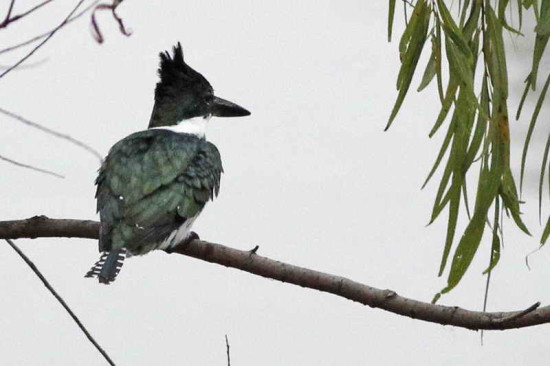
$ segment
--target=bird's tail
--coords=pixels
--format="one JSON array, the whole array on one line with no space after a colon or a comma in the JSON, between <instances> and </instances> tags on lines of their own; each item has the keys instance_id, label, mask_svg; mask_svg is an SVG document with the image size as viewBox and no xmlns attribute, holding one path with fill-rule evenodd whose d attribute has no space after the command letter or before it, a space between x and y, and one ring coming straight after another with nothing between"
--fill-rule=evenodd
<instances>
[{"instance_id":1,"label":"bird's tail","mask_svg":"<svg viewBox=\"0 0 550 366\"><path fill-rule=\"evenodd\" d=\"M118 249L107 252L103 252L100 258L94 265L86 274L85 277L93 278L94 277L98 277L100 283L108 284L114 281L119 273L126 255L126 249L122 248L123 249Z\"/></svg>"}]
</instances>

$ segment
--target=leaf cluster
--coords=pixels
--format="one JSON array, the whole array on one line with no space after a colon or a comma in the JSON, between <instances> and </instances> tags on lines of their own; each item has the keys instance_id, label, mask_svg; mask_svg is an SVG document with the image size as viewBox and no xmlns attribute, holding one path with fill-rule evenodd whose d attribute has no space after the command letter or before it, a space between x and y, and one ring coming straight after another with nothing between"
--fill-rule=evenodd
<instances>
[{"instance_id":1,"label":"leaf cluster","mask_svg":"<svg viewBox=\"0 0 550 366\"><path fill-rule=\"evenodd\" d=\"M399 43L400 68L397 80L398 94L386 128L390 127L402 105L409 89L423 50L429 48L431 52L417 90L422 91L435 80L441 106L429 136L433 136L445 125L446 131L441 148L429 173L424 186L432 179L436 171L442 172L431 216L430 223L434 222L445 209L448 213L447 229L439 271L440 276L448 269L447 286L435 296L434 301L457 286L474 259L487 227L492 237L490 263L484 274L489 272L498 264L502 243L502 228L505 217L509 217L526 234L530 234L521 217L518 189L510 167L510 137L508 103L508 77L506 53L503 37L506 31L523 37L520 31L524 11L533 11L537 21L532 65L517 114L518 118L528 93L535 90L539 66L550 35L550 0L536 0L511 2L507 0L462 0L454 7L443 0L404 1L406 25ZM520 179L522 183L526 157L531 137L550 82L550 74L539 96L531 121L523 153ZM455 239L461 208L465 209L468 220L460 239ZM391 41L396 1L389 0L388 37ZM468 198L467 177L473 177L477 185L475 189L475 202L471 205ZM539 190L542 196L542 185L550 147L550 135L544 155ZM511 26L506 13L516 14L519 21L518 29ZM545 242L550 235L550 217L540 242ZM409 7L413 11L407 15Z\"/></svg>"}]
</instances>

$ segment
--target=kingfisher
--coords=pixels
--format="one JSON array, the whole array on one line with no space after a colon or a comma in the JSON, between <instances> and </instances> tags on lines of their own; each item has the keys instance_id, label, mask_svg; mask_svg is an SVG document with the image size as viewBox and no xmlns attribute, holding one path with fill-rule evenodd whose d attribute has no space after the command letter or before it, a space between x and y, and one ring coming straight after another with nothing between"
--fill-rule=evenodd
<instances>
[{"instance_id":1,"label":"kingfisher","mask_svg":"<svg viewBox=\"0 0 550 366\"><path fill-rule=\"evenodd\" d=\"M218 195L223 168L219 152L215 145L205 139L205 128L211 117L237 117L250 115L249 111L236 104L216 96L211 85L204 76L190 67L184 60L181 44L177 43L171 55L168 51L160 53L160 65L158 71L160 79L155 88L155 101L148 129L131 134L118 142L111 148L100 169L96 182L97 211L100 215L99 249L101 257L84 277L97 277L100 283L108 284L115 280L126 257L145 254L157 248L170 252L174 246L199 238L197 234L191 231L191 227L207 203Z\"/></svg>"}]
</instances>

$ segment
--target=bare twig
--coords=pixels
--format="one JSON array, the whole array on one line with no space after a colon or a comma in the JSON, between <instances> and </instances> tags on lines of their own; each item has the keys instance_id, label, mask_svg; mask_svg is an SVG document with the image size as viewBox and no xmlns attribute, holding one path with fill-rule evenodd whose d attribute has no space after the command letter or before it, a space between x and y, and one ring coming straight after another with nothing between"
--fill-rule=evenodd
<instances>
[{"instance_id":1,"label":"bare twig","mask_svg":"<svg viewBox=\"0 0 550 366\"><path fill-rule=\"evenodd\" d=\"M511 322L522 317L523 317L539 308L541 304L540 302L539 302L534 303L534 304L522 311L500 319L496 319L495 322L500 323L504 323Z\"/></svg>"},{"instance_id":2,"label":"bare twig","mask_svg":"<svg viewBox=\"0 0 550 366\"><path fill-rule=\"evenodd\" d=\"M101 163L103 160L101 154L91 147L83 142L76 139L67 134L61 133L29 120L21 116L7 110L0 108L0 113L1 113L19 121L27 125L42 131L59 138L63 139L72 143L80 147L89 152L98 158Z\"/></svg>"},{"instance_id":3,"label":"bare twig","mask_svg":"<svg viewBox=\"0 0 550 366\"><path fill-rule=\"evenodd\" d=\"M13 241L7 238L6 241L18 254L26 263L38 277L44 285L63 307L85 335L88 339L103 356L110 365L115 365L109 356L98 343L94 339L86 328L66 303L61 296L57 293L31 260L27 257Z\"/></svg>"},{"instance_id":4,"label":"bare twig","mask_svg":"<svg viewBox=\"0 0 550 366\"><path fill-rule=\"evenodd\" d=\"M28 63L23 65L21 65L16 69L20 70L25 69L30 69L35 68L45 63L48 59L49 58L45 58L38 61L32 63ZM3 65L0 65L0 70L5 70L12 66Z\"/></svg>"},{"instance_id":5,"label":"bare twig","mask_svg":"<svg viewBox=\"0 0 550 366\"><path fill-rule=\"evenodd\" d=\"M0 50L0 54L7 52L9 52L27 45L44 38L50 35L55 29L53 29L46 32L21 43L5 48ZM95 0L89 5L80 12L69 19L65 24L66 25L76 20L93 8L100 0Z\"/></svg>"},{"instance_id":6,"label":"bare twig","mask_svg":"<svg viewBox=\"0 0 550 366\"><path fill-rule=\"evenodd\" d=\"M104 38L101 32L96 19L95 13L99 10L111 10L112 15L119 25L119 29L122 34L126 36L130 36L132 34L131 31L126 29L122 20L116 12L117 8L122 2L124 0L113 0L112 4L101 4L96 6L92 14L91 18L92 34L95 40L100 44L104 42Z\"/></svg>"},{"instance_id":7,"label":"bare twig","mask_svg":"<svg viewBox=\"0 0 550 366\"><path fill-rule=\"evenodd\" d=\"M0 29L6 27L11 23L12 23L30 14L36 10L49 3L54 0L46 0L43 2L37 5L25 12L12 17L11 16L11 12L13 8L14 2L14 0L12 0L6 19L1 23L0 24Z\"/></svg>"},{"instance_id":8,"label":"bare twig","mask_svg":"<svg viewBox=\"0 0 550 366\"><path fill-rule=\"evenodd\" d=\"M239 250L221 245L199 240L194 240L184 245L177 245L172 252L244 271L260 276L336 295L369 306L412 318L445 325L451 325L473 330L485 329L489 330L521 328L550 323L550 306L527 310L508 312L486 312L472 311L453 306L438 305L402 297L392 290L382 290L341 277L273 260L256 254L252 255L249 250ZM99 239L99 223L93 221L71 220L56 220L41 216L25 220L7 221L0 221L0 238L73 237Z\"/></svg>"},{"instance_id":9,"label":"bare twig","mask_svg":"<svg viewBox=\"0 0 550 366\"><path fill-rule=\"evenodd\" d=\"M8 162L17 166L32 170L46 174L54 176L61 179L65 178L64 176L54 172L44 169L36 167L13 160L0 155L0 160L2 160Z\"/></svg>"},{"instance_id":10,"label":"bare twig","mask_svg":"<svg viewBox=\"0 0 550 366\"><path fill-rule=\"evenodd\" d=\"M8 11L4 20L2 23L2 24L6 24L8 23L11 16L12 11L15 3L15 0L11 0L10 5L8 9Z\"/></svg>"},{"instance_id":11,"label":"bare twig","mask_svg":"<svg viewBox=\"0 0 550 366\"><path fill-rule=\"evenodd\" d=\"M40 48L51 38L60 30L68 21L71 16L75 13L85 0L80 0L77 4L71 11L68 16L64 19L62 23L61 23L40 43L32 50L13 65L11 67L0 74L0 78L1 78L10 72L18 66L25 61L31 56Z\"/></svg>"},{"instance_id":12,"label":"bare twig","mask_svg":"<svg viewBox=\"0 0 550 366\"><path fill-rule=\"evenodd\" d=\"M227 365L230 366L231 366L230 355L230 346L229 344L227 335L225 335L226 347L227 361Z\"/></svg>"}]
</instances>

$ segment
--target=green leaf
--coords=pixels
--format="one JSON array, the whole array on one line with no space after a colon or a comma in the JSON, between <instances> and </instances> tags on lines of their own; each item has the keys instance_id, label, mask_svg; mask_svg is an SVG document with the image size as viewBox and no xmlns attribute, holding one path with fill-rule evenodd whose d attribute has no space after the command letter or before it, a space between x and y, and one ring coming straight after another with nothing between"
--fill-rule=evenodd
<instances>
[{"instance_id":1,"label":"green leaf","mask_svg":"<svg viewBox=\"0 0 550 366\"><path fill-rule=\"evenodd\" d=\"M504 43L502 37L502 26L495 14L491 6L486 6L487 20L487 29L492 48L490 54L489 68L491 73L491 79L495 91L498 91L503 94L502 96L505 100L508 95L508 80L506 62Z\"/></svg>"},{"instance_id":2,"label":"green leaf","mask_svg":"<svg viewBox=\"0 0 550 366\"><path fill-rule=\"evenodd\" d=\"M388 22L388 42L391 42L392 33L395 10L395 6L396 2L395 0L389 0Z\"/></svg>"},{"instance_id":3,"label":"green leaf","mask_svg":"<svg viewBox=\"0 0 550 366\"><path fill-rule=\"evenodd\" d=\"M517 191L511 172L509 168L507 168L503 176L502 183L500 190L500 195L503 201L504 207L510 211L512 217L516 224L522 231L528 235L531 235L529 231L521 219L521 215Z\"/></svg>"},{"instance_id":4,"label":"green leaf","mask_svg":"<svg viewBox=\"0 0 550 366\"><path fill-rule=\"evenodd\" d=\"M522 109L531 85L530 86L531 80L531 74L529 74L525 81L525 88L521 98L520 101L516 115L516 119L517 121L520 117Z\"/></svg>"},{"instance_id":5,"label":"green leaf","mask_svg":"<svg viewBox=\"0 0 550 366\"><path fill-rule=\"evenodd\" d=\"M433 79L436 74L436 62L435 62L437 51L436 49L433 49L425 70L420 84L417 90L419 92L423 90Z\"/></svg>"},{"instance_id":6,"label":"green leaf","mask_svg":"<svg viewBox=\"0 0 550 366\"><path fill-rule=\"evenodd\" d=\"M528 130L523 149L522 154L520 173L520 190L522 190L525 167L528 150L533 132L544 100L550 83L550 74L549 74L546 81L544 86L540 94L531 119Z\"/></svg>"},{"instance_id":7,"label":"green leaf","mask_svg":"<svg viewBox=\"0 0 550 366\"><path fill-rule=\"evenodd\" d=\"M430 180L437 169L448 148L452 138L454 131L454 124L450 125L448 131L443 142L435 162L426 179L422 186L422 190L424 188Z\"/></svg>"},{"instance_id":8,"label":"green leaf","mask_svg":"<svg viewBox=\"0 0 550 366\"><path fill-rule=\"evenodd\" d=\"M550 152L550 136L549 134L546 144L543 156L543 160L541 166L541 171L539 179L539 197L538 204L539 222L541 221L542 211L542 193L544 181L545 172L547 164L549 152Z\"/></svg>"},{"instance_id":9,"label":"green leaf","mask_svg":"<svg viewBox=\"0 0 550 366\"><path fill-rule=\"evenodd\" d=\"M479 24L479 17L481 13L482 6L483 0L475 0L475 2L472 6L468 20L463 28L463 34L466 39L470 38L474 31L478 30ZM465 12L462 14L465 15Z\"/></svg>"},{"instance_id":10,"label":"green leaf","mask_svg":"<svg viewBox=\"0 0 550 366\"><path fill-rule=\"evenodd\" d=\"M473 163L475 158L478 153L484 138L487 125L487 122L481 113L478 113L478 116L476 126L468 150L465 160L465 170L468 170ZM483 79L482 87L481 91L480 104L481 109L484 110L487 115L489 114L489 98L488 83L486 74Z\"/></svg>"},{"instance_id":11,"label":"green leaf","mask_svg":"<svg viewBox=\"0 0 550 366\"><path fill-rule=\"evenodd\" d=\"M460 82L460 86L461 90L464 89L469 100L472 105L477 106L478 104L473 85L474 80L473 75L473 60L466 55L460 52L460 49L455 46L453 42L450 42L448 38L446 38L446 46L448 54L449 65L451 74L458 75Z\"/></svg>"},{"instance_id":12,"label":"green leaf","mask_svg":"<svg viewBox=\"0 0 550 366\"><path fill-rule=\"evenodd\" d=\"M450 197L450 193L448 190L446 193L446 189L450 181L452 171L452 167L450 163L448 163L444 171L439 187L434 204L431 217L428 225L434 222L437 218L443 209L449 201Z\"/></svg>"},{"instance_id":13,"label":"green leaf","mask_svg":"<svg viewBox=\"0 0 550 366\"><path fill-rule=\"evenodd\" d=\"M499 235L499 217L500 213L499 200L498 197L495 201L495 214L493 224L492 242L491 249L490 263L488 268L482 274L486 274L492 271L498 263L500 259L501 241Z\"/></svg>"},{"instance_id":14,"label":"green leaf","mask_svg":"<svg viewBox=\"0 0 550 366\"><path fill-rule=\"evenodd\" d=\"M523 34L516 29L510 26L506 20L505 11L509 3L509 0L500 0L498 3L498 18L502 24L503 27L512 33L523 36Z\"/></svg>"},{"instance_id":15,"label":"green leaf","mask_svg":"<svg viewBox=\"0 0 550 366\"><path fill-rule=\"evenodd\" d=\"M440 292L447 293L453 289L458 284L469 267L479 246L485 227L485 217L478 214L474 214L466 229L464 234L460 240L454 255L448 279L447 286Z\"/></svg>"},{"instance_id":16,"label":"green leaf","mask_svg":"<svg viewBox=\"0 0 550 366\"><path fill-rule=\"evenodd\" d=\"M453 41L463 54L467 55L466 58L471 58L472 56L471 52L468 46L467 41L463 38L462 31L458 27L454 21L452 16L445 4L443 0L437 0L437 4L442 21L443 28L445 32L446 36L452 39Z\"/></svg>"},{"instance_id":17,"label":"green leaf","mask_svg":"<svg viewBox=\"0 0 550 366\"><path fill-rule=\"evenodd\" d=\"M541 246L545 244L547 240L550 235L550 217L549 217L542 235L541 240Z\"/></svg>"},{"instance_id":18,"label":"green leaf","mask_svg":"<svg viewBox=\"0 0 550 366\"><path fill-rule=\"evenodd\" d=\"M533 57L531 73L531 82L532 90L536 90L536 84L539 66L543 54L548 42L550 35L543 32L544 33L538 33L535 39L535 43ZM544 31L546 29L546 25L550 20L550 1L546 0L542 1L540 19L539 17L537 26L539 29ZM536 9L536 5L534 8Z\"/></svg>"},{"instance_id":19,"label":"green leaf","mask_svg":"<svg viewBox=\"0 0 550 366\"><path fill-rule=\"evenodd\" d=\"M550 6L547 0L543 0L542 3L541 12L541 16L535 28L535 31L538 35L543 36L549 36L550 34L550 12L548 9Z\"/></svg>"},{"instance_id":20,"label":"green leaf","mask_svg":"<svg viewBox=\"0 0 550 366\"><path fill-rule=\"evenodd\" d=\"M447 116L448 113L451 108L456 92L458 88L458 83L455 78L451 75L448 85L444 100L443 101L442 106L436 121L429 134L430 139L435 134L442 124Z\"/></svg>"},{"instance_id":21,"label":"green leaf","mask_svg":"<svg viewBox=\"0 0 550 366\"><path fill-rule=\"evenodd\" d=\"M411 82L426 39L430 17L430 9L426 4L425 0L420 0L416 4L407 29L410 29L410 39L407 46L399 73L397 83L399 91L398 96L385 129L386 130L390 127L401 106L408 91Z\"/></svg>"}]
</instances>

